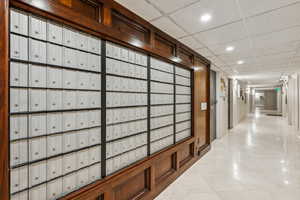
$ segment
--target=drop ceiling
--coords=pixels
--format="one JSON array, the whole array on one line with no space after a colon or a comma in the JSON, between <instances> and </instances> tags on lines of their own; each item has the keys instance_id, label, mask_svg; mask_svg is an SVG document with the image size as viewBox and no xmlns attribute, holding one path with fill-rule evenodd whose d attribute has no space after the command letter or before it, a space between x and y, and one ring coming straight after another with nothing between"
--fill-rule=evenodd
<instances>
[{"instance_id":1,"label":"drop ceiling","mask_svg":"<svg viewBox=\"0 0 300 200\"><path fill-rule=\"evenodd\" d=\"M162 30L180 41L212 61L214 69L221 71L253 84L268 83L275 83L279 80L281 75L286 75L300 70L300 0L115 0ZM200 17L208 13L211 17L211 20L207 22L202 22ZM230 52L226 51L227 46L234 46L234 50ZM241 66L236 63L240 60L245 61Z\"/></svg>"}]
</instances>

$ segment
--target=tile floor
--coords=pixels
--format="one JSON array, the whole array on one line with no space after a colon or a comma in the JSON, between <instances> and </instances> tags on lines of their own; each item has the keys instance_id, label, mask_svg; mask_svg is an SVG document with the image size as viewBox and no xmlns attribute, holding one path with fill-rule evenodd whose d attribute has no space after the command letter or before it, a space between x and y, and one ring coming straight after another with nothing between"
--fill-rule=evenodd
<instances>
[{"instance_id":1,"label":"tile floor","mask_svg":"<svg viewBox=\"0 0 300 200\"><path fill-rule=\"evenodd\" d=\"M300 133L298 133L291 127L287 125L286 119L280 117L268 116L257 113L250 115L227 135L222 138L215 141L212 145L212 150L207 154L156 198L155 200L300 200Z\"/></svg>"}]
</instances>

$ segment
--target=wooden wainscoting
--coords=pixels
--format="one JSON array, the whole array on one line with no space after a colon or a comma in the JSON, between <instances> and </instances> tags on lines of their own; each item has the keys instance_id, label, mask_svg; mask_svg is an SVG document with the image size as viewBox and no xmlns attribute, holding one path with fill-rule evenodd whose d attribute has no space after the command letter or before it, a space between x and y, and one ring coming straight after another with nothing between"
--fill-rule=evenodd
<instances>
[{"instance_id":1,"label":"wooden wainscoting","mask_svg":"<svg viewBox=\"0 0 300 200\"><path fill-rule=\"evenodd\" d=\"M115 198L115 199L122 200L136 199L140 199L147 194L150 190L150 168L149 168L142 171L136 175L125 181L114 188L113 187L113 191Z\"/></svg>"},{"instance_id":2,"label":"wooden wainscoting","mask_svg":"<svg viewBox=\"0 0 300 200\"><path fill-rule=\"evenodd\" d=\"M118 173L100 180L96 183L90 185L65 197L61 198L61 200L72 200L101 199L102 194L104 200L135 200L140 199L145 200L149 200L153 199L185 171L198 160L201 156L194 153L194 139L189 139L171 148L158 153ZM210 148L208 145L206 150L204 147L203 152Z\"/></svg>"},{"instance_id":3,"label":"wooden wainscoting","mask_svg":"<svg viewBox=\"0 0 300 200\"><path fill-rule=\"evenodd\" d=\"M177 155L178 154L174 153L170 155L168 155L164 158L162 158L156 161L154 165L155 171L155 175L154 173L155 179L155 183L156 185L163 181L174 173L175 173L177 167L176 164Z\"/></svg>"},{"instance_id":4,"label":"wooden wainscoting","mask_svg":"<svg viewBox=\"0 0 300 200\"><path fill-rule=\"evenodd\" d=\"M179 165L180 169L182 167L191 160L194 156L194 143L189 144L191 145L182 146L184 147L182 148L178 151L179 155L178 157L179 161Z\"/></svg>"}]
</instances>

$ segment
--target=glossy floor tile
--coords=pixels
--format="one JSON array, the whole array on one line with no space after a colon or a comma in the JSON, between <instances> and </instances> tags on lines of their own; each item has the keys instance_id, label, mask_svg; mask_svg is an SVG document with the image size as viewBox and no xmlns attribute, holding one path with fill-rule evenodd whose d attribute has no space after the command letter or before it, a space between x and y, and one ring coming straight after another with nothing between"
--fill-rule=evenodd
<instances>
[{"instance_id":1,"label":"glossy floor tile","mask_svg":"<svg viewBox=\"0 0 300 200\"><path fill-rule=\"evenodd\" d=\"M243 121L227 135L222 138L215 141L212 145L212 150L207 154L156 198L155 200L300 200L300 133L295 131L293 127L288 126L286 119L276 116L267 116L264 114L256 113L249 116Z\"/></svg>"}]
</instances>

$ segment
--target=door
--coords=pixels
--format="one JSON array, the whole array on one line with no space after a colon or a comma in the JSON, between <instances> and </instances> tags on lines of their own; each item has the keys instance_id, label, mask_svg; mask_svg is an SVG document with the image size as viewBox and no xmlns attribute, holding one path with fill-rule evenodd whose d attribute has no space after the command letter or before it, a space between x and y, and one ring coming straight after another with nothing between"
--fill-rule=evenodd
<instances>
[{"instance_id":1,"label":"door","mask_svg":"<svg viewBox=\"0 0 300 200\"><path fill-rule=\"evenodd\" d=\"M211 106L210 123L210 127L211 139L210 137L211 142L216 139L216 117L217 102L216 93L216 73L215 71L211 71L210 76L210 102Z\"/></svg>"}]
</instances>

